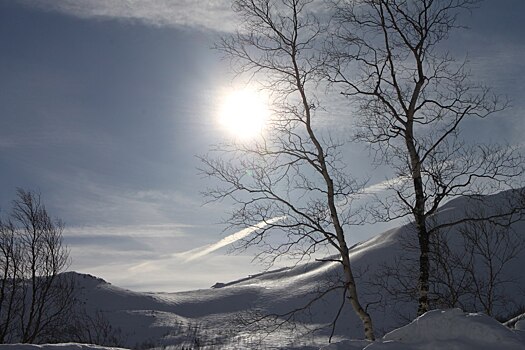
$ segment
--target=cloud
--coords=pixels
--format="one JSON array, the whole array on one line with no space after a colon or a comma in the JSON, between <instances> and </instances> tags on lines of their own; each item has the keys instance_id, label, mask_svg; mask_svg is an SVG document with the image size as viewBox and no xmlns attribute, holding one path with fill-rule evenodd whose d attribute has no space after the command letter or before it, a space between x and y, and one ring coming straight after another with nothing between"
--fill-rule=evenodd
<instances>
[{"instance_id":1,"label":"cloud","mask_svg":"<svg viewBox=\"0 0 525 350\"><path fill-rule=\"evenodd\" d=\"M65 232L67 236L72 238L85 237L113 236L114 237L143 237L147 238L156 237L184 237L188 235L182 230L193 227L193 225L185 224L153 224L151 225L140 225L118 226L100 226L78 227L66 227Z\"/></svg>"},{"instance_id":2,"label":"cloud","mask_svg":"<svg viewBox=\"0 0 525 350\"><path fill-rule=\"evenodd\" d=\"M375 184L367 187L363 189L363 194L367 195L368 194L375 194L379 192L385 191L393 186L400 184L403 182L407 181L411 178L407 177L395 177L397 178L388 179L384 181Z\"/></svg>"},{"instance_id":3,"label":"cloud","mask_svg":"<svg viewBox=\"0 0 525 350\"><path fill-rule=\"evenodd\" d=\"M257 230L282 220L286 218L286 216L279 216L266 221L260 222L253 226L246 228L228 236L213 244L208 245L200 247L181 253L177 253L177 256L182 257L188 262L204 256L210 253L235 242L246 237Z\"/></svg>"},{"instance_id":4,"label":"cloud","mask_svg":"<svg viewBox=\"0 0 525 350\"><path fill-rule=\"evenodd\" d=\"M246 237L257 230L282 220L286 218L286 216L279 216L281 217L276 217L269 220L260 222L255 225L232 234L213 244L203 246L179 253L174 255L185 260L185 262L189 262L209 254L212 252L231 244ZM394 178L373 185L368 187L363 190L364 195L381 192L387 189L391 186L405 180L402 178Z\"/></svg>"},{"instance_id":5,"label":"cloud","mask_svg":"<svg viewBox=\"0 0 525 350\"><path fill-rule=\"evenodd\" d=\"M286 216L279 216L281 217L276 217L269 220L260 222L253 226L244 229L230 235L213 244L203 246L179 253L174 254L176 257L181 258L186 262L195 260L211 253L212 252L231 244L246 237L257 230L282 220L286 218ZM369 186L362 191L364 195L377 193L386 190L391 186L406 180L406 178L399 177L391 179Z\"/></svg>"},{"instance_id":6,"label":"cloud","mask_svg":"<svg viewBox=\"0 0 525 350\"><path fill-rule=\"evenodd\" d=\"M72 254L75 258L72 269L89 272L125 287L137 290L157 290L170 291L208 287L215 280L231 280L243 275L252 273L258 268L249 264L251 255L237 256L209 255L213 252L248 236L257 230L286 218L281 216L236 232L214 243L193 248L197 238L185 231L193 226L178 223L162 224L149 224L121 226L68 227L66 234L67 241L71 244ZM127 196L143 200L169 200L173 196L155 191L137 191ZM365 189L365 195L386 189L388 184L399 179L394 179L375 184ZM181 249L180 253L172 253L172 249ZM199 264L192 263L199 258ZM239 261L244 263L237 265Z\"/></svg>"},{"instance_id":7,"label":"cloud","mask_svg":"<svg viewBox=\"0 0 525 350\"><path fill-rule=\"evenodd\" d=\"M107 229L115 226L118 231L124 226L133 227L140 231L142 226L149 232L155 225L157 230L162 225L175 225L186 228L195 227L194 223L201 217L197 210L201 207L201 198L192 195L191 191L147 189L135 189L132 184L121 185L120 179L115 176L112 183L108 183L93 167L81 168L59 172L54 169L45 169L28 164L28 170L39 174L41 179L56 186L56 190L42 193L48 205L57 216L64 219L68 226L87 226L95 229L102 228Z\"/></svg>"},{"instance_id":8,"label":"cloud","mask_svg":"<svg viewBox=\"0 0 525 350\"><path fill-rule=\"evenodd\" d=\"M261 272L262 268L252 263L252 256L246 255L225 256L221 255L212 255L198 261L198 263L184 264L178 259L170 256L148 257L138 257L130 256L128 260L120 259L117 264L110 264L90 267L89 272L118 286L140 291L170 292L208 288L216 282L229 282L250 275Z\"/></svg>"},{"instance_id":9,"label":"cloud","mask_svg":"<svg viewBox=\"0 0 525 350\"><path fill-rule=\"evenodd\" d=\"M162 26L182 26L209 29L219 31L231 31L238 25L230 6L231 2L227 0L179 0L175 1L171 0L19 0L20 3L48 11L53 11L84 18L121 19L144 22L149 25Z\"/></svg>"},{"instance_id":10,"label":"cloud","mask_svg":"<svg viewBox=\"0 0 525 350\"><path fill-rule=\"evenodd\" d=\"M150 25L159 26L186 27L199 28L223 32L232 32L239 27L240 22L236 17L231 7L231 0L18 0L20 3L43 10L58 12L83 18L118 19L137 21ZM322 14L327 10L322 1L314 0L309 6L312 11Z\"/></svg>"}]
</instances>

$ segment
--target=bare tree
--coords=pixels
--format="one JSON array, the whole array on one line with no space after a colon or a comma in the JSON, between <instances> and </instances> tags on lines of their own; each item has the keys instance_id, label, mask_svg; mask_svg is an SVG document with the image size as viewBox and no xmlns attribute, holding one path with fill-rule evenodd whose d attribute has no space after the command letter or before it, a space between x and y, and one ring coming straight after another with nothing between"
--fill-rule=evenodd
<instances>
[{"instance_id":1,"label":"bare tree","mask_svg":"<svg viewBox=\"0 0 525 350\"><path fill-rule=\"evenodd\" d=\"M429 226L428 219L447 198L460 195L469 196L493 193L513 186L523 172L523 159L518 148L508 146L468 143L460 137L461 126L469 119L486 118L506 108L507 102L492 94L488 88L472 83L465 62L456 61L441 45L455 29L462 27L457 18L461 12L473 9L480 1L476 0L364 0L360 1L338 0L334 2L336 28L329 51L327 70L332 82L339 85L345 95L357 104L357 138L366 142L377 152L377 162L392 166L397 180L390 182L390 196L380 201L380 209L375 214L379 219L387 220L410 216L415 223L419 250L418 315L429 310L430 252L430 239L432 232L440 228ZM508 208L512 213L517 208Z\"/></svg>"},{"instance_id":2,"label":"bare tree","mask_svg":"<svg viewBox=\"0 0 525 350\"><path fill-rule=\"evenodd\" d=\"M81 303L76 303L75 307L72 311L70 319L63 324L62 331L55 334L50 340L57 343L72 342L92 344L96 344L100 346L122 347L126 338L119 327L113 327L103 311L97 310L93 312L89 312L81 307Z\"/></svg>"},{"instance_id":3,"label":"bare tree","mask_svg":"<svg viewBox=\"0 0 525 350\"><path fill-rule=\"evenodd\" d=\"M523 233L523 215L505 215L508 211L508 199L512 195L500 193L494 196L484 196L477 198L460 198L441 209L428 220L431 226L442 228L431 233L429 250L430 274L429 283L429 307L434 308L459 308L471 312L483 312L494 317L502 317L516 312L521 307L519 299L524 287L516 266L525 255L525 237ZM379 303L373 306L383 312L387 310L401 325L413 319L415 310L409 307L417 300L418 290L415 281L419 270L417 229L413 223L404 226L392 251L394 259L388 259L378 265L374 272L367 274L364 282L366 289ZM516 200L523 200L522 190L511 190ZM454 225L441 225L453 221ZM515 206L522 206L516 201Z\"/></svg>"},{"instance_id":4,"label":"bare tree","mask_svg":"<svg viewBox=\"0 0 525 350\"><path fill-rule=\"evenodd\" d=\"M490 316L502 316L502 311L506 314L515 310L505 308L514 308L512 291L525 287L517 284L518 279L514 271L510 270L511 265L525 250L525 236L520 232L516 231L517 225L522 218L518 216L512 217L504 216L488 220L484 219L490 215L487 211L487 207L473 202L466 215L470 218L479 218L479 220L469 220L457 226L450 232L444 230L432 236L432 260L435 264L434 268L436 272L432 279L434 283L433 293L436 304L451 307L462 306L464 310L481 311Z\"/></svg>"},{"instance_id":5,"label":"bare tree","mask_svg":"<svg viewBox=\"0 0 525 350\"><path fill-rule=\"evenodd\" d=\"M346 168L341 158L340 149L343 144L315 126L314 120L322 102L315 93L321 66L315 49L326 30L309 9L313 1L293 0L235 0L233 8L242 22L242 29L234 35L223 39L218 46L232 61L238 73L247 73L271 93L273 113L267 132L256 141L222 145L203 158L204 174L220 180L221 186L206 193L211 200L232 199L237 206L227 223L234 227L251 227L256 231L243 241L243 247L257 245L263 249L260 255L271 256L271 261L285 254L301 258L307 258L323 247L329 247L337 252L336 260L343 268L345 296L362 322L366 339L374 339L372 320L359 301L357 288L351 265L345 231L357 219L350 206L353 195L359 191L360 186L346 174ZM278 234L278 239L270 239L272 231Z\"/></svg>"},{"instance_id":6,"label":"bare tree","mask_svg":"<svg viewBox=\"0 0 525 350\"><path fill-rule=\"evenodd\" d=\"M13 203L11 215L0 223L1 242L0 253L0 268L1 272L0 291L0 341L5 342L32 342L43 341L55 335L69 315L74 303L74 287L72 279L60 273L66 269L69 263L68 249L62 243L63 224L58 220L53 220L48 214L38 194L20 189L17 192L18 197Z\"/></svg>"},{"instance_id":7,"label":"bare tree","mask_svg":"<svg viewBox=\"0 0 525 350\"><path fill-rule=\"evenodd\" d=\"M16 230L14 226L11 222L0 221L0 232L1 236L0 247L1 254L0 259L1 269L0 302L0 344L9 341L13 334L15 327L14 316L20 313L21 302L19 292L21 283L20 270L20 266L22 263L22 256L19 245L17 243Z\"/></svg>"}]
</instances>

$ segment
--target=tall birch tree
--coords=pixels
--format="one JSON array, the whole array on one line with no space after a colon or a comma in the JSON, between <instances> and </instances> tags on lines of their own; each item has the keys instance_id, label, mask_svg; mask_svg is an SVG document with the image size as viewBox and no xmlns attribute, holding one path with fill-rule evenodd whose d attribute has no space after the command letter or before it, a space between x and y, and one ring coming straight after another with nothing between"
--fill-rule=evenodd
<instances>
[{"instance_id":1,"label":"tall birch tree","mask_svg":"<svg viewBox=\"0 0 525 350\"><path fill-rule=\"evenodd\" d=\"M236 34L223 39L217 47L231 59L236 72L251 75L252 81L260 84L271 96L272 113L267 130L257 141L241 142L218 146L212 153L202 159L204 163L204 174L220 180L221 186L206 193L211 200L233 199L236 206L228 222L235 227L253 227L256 231L244 240L243 246L257 245L265 252L275 257L287 254L309 257L323 246L332 248L338 255L333 260L341 264L344 279L343 286L345 298L362 322L366 339L374 340L374 332L371 318L359 300L358 291L351 264L346 234L355 217L349 210L352 197L361 188L346 172L346 166L341 159L340 149L343 144L322 130L315 121L322 106L322 100L316 93L322 66L317 49L327 30L310 10L315 3L307 0L235 0L233 8L243 25ZM278 241L268 239L270 232L278 232L280 236Z\"/></svg>"},{"instance_id":2,"label":"tall birch tree","mask_svg":"<svg viewBox=\"0 0 525 350\"><path fill-rule=\"evenodd\" d=\"M461 130L469 120L489 118L507 107L507 101L491 93L490 89L474 83L465 61L456 60L446 49L444 43L455 30L461 27L458 15L471 10L479 4L479 0L333 0L335 28L329 50L328 74L330 78L355 105L359 116L357 138L366 142L377 152L379 162L391 166L398 181L391 182L389 197L381 202L381 210L375 213L384 221L402 217L410 217L415 223L419 247L418 316L429 310L430 235L441 228L429 224L429 219L446 199L459 195L472 196L492 193L512 187L523 172L523 159L519 149L505 145L468 142L461 136ZM508 215L513 213L515 208L509 207Z\"/></svg>"}]
</instances>

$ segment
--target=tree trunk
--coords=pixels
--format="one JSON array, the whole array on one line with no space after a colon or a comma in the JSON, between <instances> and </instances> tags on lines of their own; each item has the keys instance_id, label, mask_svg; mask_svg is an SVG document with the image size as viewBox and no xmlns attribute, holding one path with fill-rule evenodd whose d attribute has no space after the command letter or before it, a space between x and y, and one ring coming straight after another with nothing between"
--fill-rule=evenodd
<instances>
[{"instance_id":1,"label":"tree trunk","mask_svg":"<svg viewBox=\"0 0 525 350\"><path fill-rule=\"evenodd\" d=\"M358 298L358 295L354 278L351 268L349 256L347 247L346 249L343 249L342 257L344 272L346 286L348 293L348 297L353 309L359 317L363 325L364 329L365 336L367 340L374 341L375 338L372 320L370 316L361 305Z\"/></svg>"},{"instance_id":2,"label":"tree trunk","mask_svg":"<svg viewBox=\"0 0 525 350\"><path fill-rule=\"evenodd\" d=\"M429 310L429 299L428 301L429 287L430 266L429 259L430 250L429 243L429 234L426 223L426 219L425 206L426 202L422 176L421 171L421 160L415 145L413 133L413 114L409 114L405 141L410 158L411 178L412 176L415 198L415 205L413 209L413 213L416 227L420 252L419 261L418 294L419 292L417 315L420 316Z\"/></svg>"}]
</instances>

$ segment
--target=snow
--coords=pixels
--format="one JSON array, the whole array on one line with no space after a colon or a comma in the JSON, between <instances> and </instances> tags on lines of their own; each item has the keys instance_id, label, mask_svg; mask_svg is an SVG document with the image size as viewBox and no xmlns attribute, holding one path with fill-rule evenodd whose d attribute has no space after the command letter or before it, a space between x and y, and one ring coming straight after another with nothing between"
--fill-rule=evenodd
<instances>
[{"instance_id":1,"label":"snow","mask_svg":"<svg viewBox=\"0 0 525 350\"><path fill-rule=\"evenodd\" d=\"M297 328L284 328L268 335L263 329L247 328L238 321L250 315L248 311L256 310L262 314L282 313L304 306L321 290L331 283L338 283L340 276L340 265L332 262L312 261L301 265L270 271L229 282L219 282L213 288L173 293L141 293L120 288L93 276L74 273L82 298L88 312L101 312L114 328L120 330L121 341L118 345L127 348L180 348L181 344L191 345L194 339L205 340L216 349L245 349L268 348L346 350L423 350L460 349L464 350L525 349L524 334L524 321L514 321L516 330L511 330L493 319L482 314L465 313L459 309L430 311L408 324L396 314L400 310L411 319L415 319L415 302L394 304L388 295L381 295L384 308L374 308L378 295L368 295L363 288L362 300L364 304L371 303L370 311L379 340L372 343L362 340L362 326L348 305L344 307L334 333L333 344L326 345L331 329L320 330L315 336L308 333L309 329L325 327L331 323L341 303L342 295L339 290L332 292L295 317ZM403 253L400 239L411 232L411 225L404 225L381 234L368 241L357 244L351 249L352 263L357 276L373 272L378 266L393 259L399 252ZM91 350L114 349L78 344L53 345L0 345L0 349L43 350ZM446 220L467 204L460 198L450 201L436 216L436 220ZM516 305L525 305L525 296L519 287L508 292ZM525 254L521 254L511 267L511 271L521 271L520 267L525 263ZM525 288L525 275L517 274L517 285ZM516 229L525 234L525 220L516 224ZM488 199L497 204L498 196ZM496 309L497 313L504 314L506 309Z\"/></svg>"},{"instance_id":2,"label":"snow","mask_svg":"<svg viewBox=\"0 0 525 350\"><path fill-rule=\"evenodd\" d=\"M1 350L117 350L125 348L106 347L90 344L66 343L61 344L45 344L41 345L29 344L1 344L0 347Z\"/></svg>"},{"instance_id":3,"label":"snow","mask_svg":"<svg viewBox=\"0 0 525 350\"><path fill-rule=\"evenodd\" d=\"M354 350L358 349L375 350L496 350L500 349L511 350L525 350L525 341L521 336L490 317L480 313L466 313L458 309L449 309L447 310L432 310L417 318L409 324L388 333L381 339L372 343L364 344L357 341L344 341L321 348L323 350Z\"/></svg>"},{"instance_id":4,"label":"snow","mask_svg":"<svg viewBox=\"0 0 525 350\"><path fill-rule=\"evenodd\" d=\"M320 350L496 350L500 349L511 350L525 350L525 339L516 332L511 330L495 320L481 313L466 313L458 309L449 309L447 310L432 310L419 317L409 324L388 333L381 339L374 342L359 340L346 340L321 347ZM115 350L120 348L104 347L92 345L66 343L68 344L44 345L32 345L24 344L0 345L0 350Z\"/></svg>"},{"instance_id":5,"label":"snow","mask_svg":"<svg viewBox=\"0 0 525 350\"><path fill-rule=\"evenodd\" d=\"M413 349L433 349L437 350L469 349L485 350L494 349L525 349L525 344L520 337L494 319L482 313L466 313L457 308L449 310L434 310L428 312L407 325L385 335L382 343L369 347L369 349L394 349L404 347L400 345L411 345ZM382 344L392 344L384 348ZM393 344L398 344L395 348Z\"/></svg>"}]
</instances>

